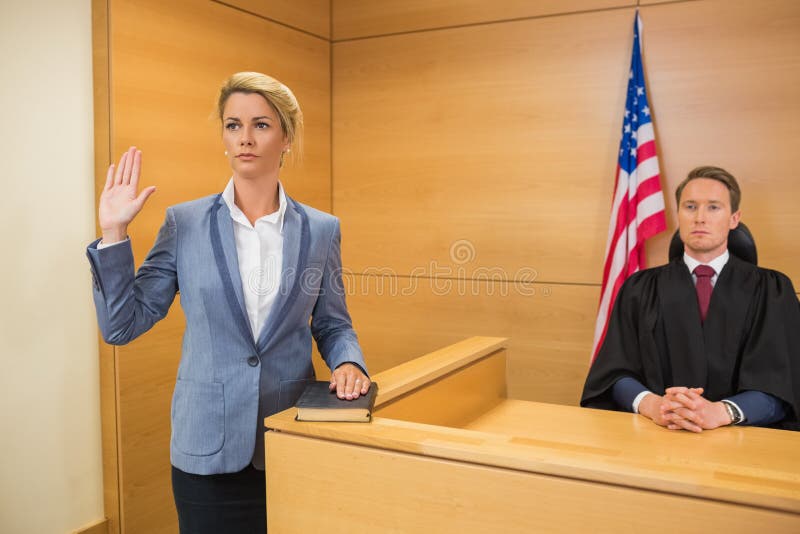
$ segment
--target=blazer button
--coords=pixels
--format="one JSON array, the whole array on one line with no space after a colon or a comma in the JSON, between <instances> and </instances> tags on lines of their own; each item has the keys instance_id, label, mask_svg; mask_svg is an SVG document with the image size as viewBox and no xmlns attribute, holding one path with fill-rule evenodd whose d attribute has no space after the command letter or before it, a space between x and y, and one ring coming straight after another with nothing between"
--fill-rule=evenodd
<instances>
[{"instance_id":1,"label":"blazer button","mask_svg":"<svg viewBox=\"0 0 800 534\"><path fill-rule=\"evenodd\" d=\"M260 362L259 358L255 356L252 356L247 359L247 362L250 366L254 367L258 366Z\"/></svg>"}]
</instances>

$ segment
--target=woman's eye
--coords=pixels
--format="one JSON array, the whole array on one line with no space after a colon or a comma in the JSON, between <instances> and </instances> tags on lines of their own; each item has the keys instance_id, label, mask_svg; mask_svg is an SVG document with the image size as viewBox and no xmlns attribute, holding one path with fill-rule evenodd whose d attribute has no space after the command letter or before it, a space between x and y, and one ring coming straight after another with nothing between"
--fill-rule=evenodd
<instances>
[{"instance_id":1,"label":"woman's eye","mask_svg":"<svg viewBox=\"0 0 800 534\"><path fill-rule=\"evenodd\" d=\"M225 128L229 130L234 130L238 128L238 124L236 123L229 123L225 125Z\"/></svg>"},{"instance_id":2,"label":"woman's eye","mask_svg":"<svg viewBox=\"0 0 800 534\"><path fill-rule=\"evenodd\" d=\"M265 122L259 122L256 124L256 128L260 129L264 129L269 127L269 124Z\"/></svg>"}]
</instances>

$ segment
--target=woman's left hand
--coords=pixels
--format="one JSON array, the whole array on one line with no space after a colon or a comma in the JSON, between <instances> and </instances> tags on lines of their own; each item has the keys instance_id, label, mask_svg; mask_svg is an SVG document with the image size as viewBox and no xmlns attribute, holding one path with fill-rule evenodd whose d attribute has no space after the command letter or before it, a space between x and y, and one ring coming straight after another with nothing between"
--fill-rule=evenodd
<instances>
[{"instance_id":1,"label":"woman's left hand","mask_svg":"<svg viewBox=\"0 0 800 534\"><path fill-rule=\"evenodd\" d=\"M363 373L359 367L351 363L344 363L335 369L332 374L330 382L330 391L336 390L337 396L341 399L354 400L368 392L371 382L369 378Z\"/></svg>"}]
</instances>

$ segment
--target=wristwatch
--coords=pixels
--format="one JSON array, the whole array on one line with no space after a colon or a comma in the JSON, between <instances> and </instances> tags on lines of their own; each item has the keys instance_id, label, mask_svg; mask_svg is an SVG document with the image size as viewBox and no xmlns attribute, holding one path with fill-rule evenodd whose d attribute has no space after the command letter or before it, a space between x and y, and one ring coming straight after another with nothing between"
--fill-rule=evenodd
<instances>
[{"instance_id":1,"label":"wristwatch","mask_svg":"<svg viewBox=\"0 0 800 534\"><path fill-rule=\"evenodd\" d=\"M744 420L744 416L737 406L734 403L727 400L721 400L722 403L726 409L731 420L731 425L735 425L740 424Z\"/></svg>"}]
</instances>

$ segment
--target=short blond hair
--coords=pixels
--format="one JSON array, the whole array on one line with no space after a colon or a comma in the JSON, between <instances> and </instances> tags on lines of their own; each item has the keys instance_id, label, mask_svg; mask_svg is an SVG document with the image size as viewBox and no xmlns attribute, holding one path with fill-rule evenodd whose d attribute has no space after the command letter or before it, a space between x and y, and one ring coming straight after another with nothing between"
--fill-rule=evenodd
<instances>
[{"instance_id":1,"label":"short blond hair","mask_svg":"<svg viewBox=\"0 0 800 534\"><path fill-rule=\"evenodd\" d=\"M237 72L227 79L220 89L218 100L218 117L222 122L225 105L229 97L234 93L259 94L265 99L278 115L283 133L293 148L293 156L298 157L302 152L303 115L298 102L292 91L279 81L267 75L256 72Z\"/></svg>"}]
</instances>

